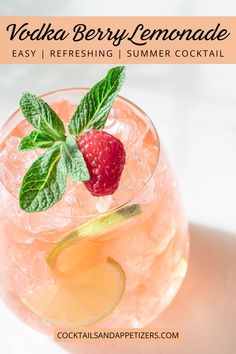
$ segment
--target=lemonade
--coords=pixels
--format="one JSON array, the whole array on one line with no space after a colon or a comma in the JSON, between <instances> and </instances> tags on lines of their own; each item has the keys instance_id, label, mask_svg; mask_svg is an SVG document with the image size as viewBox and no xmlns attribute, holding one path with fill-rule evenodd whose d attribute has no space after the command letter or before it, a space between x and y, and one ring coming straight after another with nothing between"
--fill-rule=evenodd
<instances>
[{"instance_id":1,"label":"lemonade","mask_svg":"<svg viewBox=\"0 0 236 354\"><path fill-rule=\"evenodd\" d=\"M90 326L105 327L143 327L156 318L172 300L179 288L187 270L188 244L188 232L186 220L183 214L178 191L175 180L154 127L143 111L127 100L118 96L108 117L104 130L121 140L124 145L126 153L126 161L118 189L111 195L95 197L86 189L84 184L67 180L66 190L61 200L50 209L36 213L28 213L19 207L18 197L23 177L33 160L42 153L41 149L19 153L18 146L21 138L32 130L20 111L15 112L2 128L0 142L0 194L1 198L0 223L0 295L9 307L21 318L29 324L50 334L55 326L70 327ZM42 97L58 114L66 127L73 112L87 90L81 89L68 89L47 94Z\"/></svg>"}]
</instances>

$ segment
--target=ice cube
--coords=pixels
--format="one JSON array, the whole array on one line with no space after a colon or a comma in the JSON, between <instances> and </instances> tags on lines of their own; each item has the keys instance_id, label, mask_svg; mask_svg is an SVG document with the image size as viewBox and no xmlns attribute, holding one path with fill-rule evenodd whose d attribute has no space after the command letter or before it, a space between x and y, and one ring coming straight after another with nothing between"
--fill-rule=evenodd
<instances>
[{"instance_id":1,"label":"ice cube","mask_svg":"<svg viewBox=\"0 0 236 354\"><path fill-rule=\"evenodd\" d=\"M142 190L148 181L152 174L153 166L155 150L147 147L142 147L141 149L136 151L132 156L128 158L122 175L118 190L114 193L113 198L115 202L119 205L131 200L136 196L138 192ZM149 188L147 193L145 199L151 200L153 195L153 191L155 187L154 179L149 184Z\"/></svg>"},{"instance_id":2,"label":"ice cube","mask_svg":"<svg viewBox=\"0 0 236 354\"><path fill-rule=\"evenodd\" d=\"M53 214L49 210L41 213L28 213L20 209L18 200L13 197L8 196L8 198L5 198L5 214L6 220L9 228L14 224L14 228L12 231L12 238L16 241L31 244L36 238L42 240L46 242L52 242L58 239L58 230L63 231L72 221L68 218L62 217L61 215ZM14 231L16 226L18 232Z\"/></svg>"},{"instance_id":3,"label":"ice cube","mask_svg":"<svg viewBox=\"0 0 236 354\"><path fill-rule=\"evenodd\" d=\"M147 126L141 123L136 121L134 113L128 110L124 112L119 109L113 108L105 126L105 130L109 133L115 136L120 140L121 140L125 147L127 159L128 158L133 155L136 150L141 148L143 144L143 140L148 130Z\"/></svg>"},{"instance_id":4,"label":"ice cube","mask_svg":"<svg viewBox=\"0 0 236 354\"><path fill-rule=\"evenodd\" d=\"M107 195L109 196L99 197L97 199L96 204L96 208L99 213L103 213L108 211L112 206L113 200L111 195Z\"/></svg>"},{"instance_id":5,"label":"ice cube","mask_svg":"<svg viewBox=\"0 0 236 354\"><path fill-rule=\"evenodd\" d=\"M15 197L18 196L24 174L38 155L37 151L28 151L23 154L18 151L18 146L21 139L15 136L12 136L6 140L6 144L5 148L1 151L0 156L0 176L1 180L10 193L14 195Z\"/></svg>"},{"instance_id":6,"label":"ice cube","mask_svg":"<svg viewBox=\"0 0 236 354\"><path fill-rule=\"evenodd\" d=\"M68 185L62 201L53 207L52 211L54 212L58 209L58 213L62 214L66 216L79 218L80 217L87 216L91 214L96 213L96 203L95 205L96 198L94 198L86 188L83 183L75 183L68 180Z\"/></svg>"}]
</instances>

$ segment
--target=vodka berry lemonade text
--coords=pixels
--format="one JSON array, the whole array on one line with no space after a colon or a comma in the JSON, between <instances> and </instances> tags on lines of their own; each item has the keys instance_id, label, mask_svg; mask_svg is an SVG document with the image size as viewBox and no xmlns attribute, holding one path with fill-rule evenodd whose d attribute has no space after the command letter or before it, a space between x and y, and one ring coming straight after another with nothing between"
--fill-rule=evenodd
<instances>
[{"instance_id":1,"label":"vodka berry lemonade text","mask_svg":"<svg viewBox=\"0 0 236 354\"><path fill-rule=\"evenodd\" d=\"M187 224L183 214L174 176L168 164L154 127L144 112L131 102L117 95L124 81L125 67L116 67L109 70L105 78L90 89L67 89L46 94L41 98L26 92L20 98L20 109L14 113L2 128L0 140L0 191L2 206L0 213L0 292L3 299L17 315L31 325L48 333L55 327L79 327L86 326L109 327L142 327L149 323L170 303L180 286L187 270L188 240Z\"/></svg>"}]
</instances>

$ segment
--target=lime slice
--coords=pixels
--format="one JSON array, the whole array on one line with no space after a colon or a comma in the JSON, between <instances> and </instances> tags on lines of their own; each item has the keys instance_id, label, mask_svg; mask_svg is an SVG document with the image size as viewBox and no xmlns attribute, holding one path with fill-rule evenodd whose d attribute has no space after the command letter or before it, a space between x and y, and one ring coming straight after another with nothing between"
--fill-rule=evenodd
<instances>
[{"instance_id":1,"label":"lime slice","mask_svg":"<svg viewBox=\"0 0 236 354\"><path fill-rule=\"evenodd\" d=\"M55 280L53 284L31 294L30 296L22 298L23 303L36 314L46 321L56 326L81 326L88 325L100 320L112 312L119 302L125 289L125 274L120 264L111 258L105 258L102 252L103 242L91 242L90 237L96 237L107 232L114 230L114 228L122 225L125 221L141 212L140 205L132 205L94 219L68 234L60 241L55 245L47 257L47 261Z\"/></svg>"},{"instance_id":2,"label":"lime slice","mask_svg":"<svg viewBox=\"0 0 236 354\"><path fill-rule=\"evenodd\" d=\"M69 282L57 282L49 286L31 294L30 296L21 298L22 302L32 311L41 318L52 325L60 327L84 326L92 324L100 320L111 313L117 305L122 297L125 287L125 273L119 264L110 257L103 262L89 268L83 272L79 272L78 276Z\"/></svg>"},{"instance_id":3,"label":"lime slice","mask_svg":"<svg viewBox=\"0 0 236 354\"><path fill-rule=\"evenodd\" d=\"M72 254L78 254L77 258L81 256L81 263L88 264L92 265L89 260L90 256L87 260L87 254L82 255L80 248L82 247L84 253L84 245L78 243L78 241L84 238L88 238L90 239L112 231L117 227L122 225L128 219L141 213L140 205L134 203L133 205L125 207L116 211L108 213L90 221L84 224L79 228L71 232L64 237L57 243L55 245L47 257L47 261L50 267L58 271L63 271L63 267L68 269L71 265L72 261ZM90 255L93 253L92 250L96 251L99 246L93 246L88 242L87 246L90 248ZM80 261L77 259L77 265Z\"/></svg>"}]
</instances>

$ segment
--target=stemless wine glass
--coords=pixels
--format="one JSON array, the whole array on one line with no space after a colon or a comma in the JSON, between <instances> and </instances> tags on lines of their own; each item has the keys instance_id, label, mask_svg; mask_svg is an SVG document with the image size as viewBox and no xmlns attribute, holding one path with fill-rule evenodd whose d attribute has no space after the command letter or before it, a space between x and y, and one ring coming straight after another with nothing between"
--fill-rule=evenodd
<instances>
[{"instance_id":1,"label":"stemless wine glass","mask_svg":"<svg viewBox=\"0 0 236 354\"><path fill-rule=\"evenodd\" d=\"M178 189L155 128L145 113L133 103L119 96L114 103L105 127L106 131L116 136L123 142L126 152L126 163L118 189L112 196L98 197L91 196L84 184L67 181L66 191L61 201L47 211L36 213L27 213L19 208L18 195L24 173L42 150L35 150L22 153L18 152L18 142L33 129L18 110L10 117L1 130L0 143L0 194L1 198L0 223L0 293L3 300L16 314L30 325L48 333L57 325L80 326L84 324L99 327L143 327L154 319L166 308L177 292L186 273L188 260L188 226L182 210ZM72 262L77 278L93 277L83 269L91 265L95 274L100 262L110 259L115 265L115 277L122 269L121 285L112 278L117 287L122 287L119 300L115 301L114 306L108 306L109 290L108 280L102 279L103 301L98 302L97 298L98 294L94 292L94 299L84 296L82 303L73 303L74 290L69 285L66 289L67 293L73 300L70 304L61 287L61 280L51 268L48 256L59 242L69 235L80 235L84 225L95 225L94 231L85 237L86 246L76 247L81 241L77 236L71 248L70 242L64 246L68 257ZM67 89L44 94L43 98L55 110L66 125L87 89ZM63 284L67 282L67 272L64 273ZM81 266L82 256L86 257L86 262ZM62 261L62 268L71 267ZM71 321L69 311L75 312ZM77 290L78 297L85 290ZM95 226L100 224L98 233ZM91 279L91 287L95 286Z\"/></svg>"}]
</instances>

